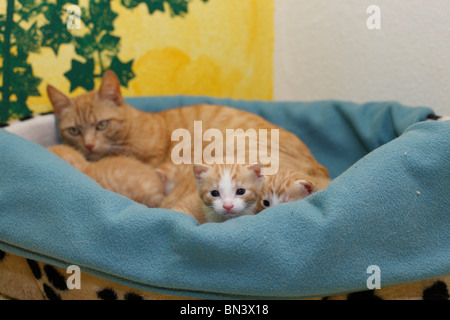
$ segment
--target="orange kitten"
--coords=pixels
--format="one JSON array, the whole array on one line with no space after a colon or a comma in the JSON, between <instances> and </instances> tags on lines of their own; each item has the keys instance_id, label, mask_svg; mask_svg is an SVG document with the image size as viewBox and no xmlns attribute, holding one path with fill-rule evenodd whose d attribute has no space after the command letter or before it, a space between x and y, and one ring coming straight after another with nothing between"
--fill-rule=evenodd
<instances>
[{"instance_id":1,"label":"orange kitten","mask_svg":"<svg viewBox=\"0 0 450 320\"><path fill-rule=\"evenodd\" d=\"M262 166L258 164L250 165L193 165L194 176L197 186L197 191L192 195L184 198L173 209L188 213L196 217L199 222L221 222L244 215L251 215L256 214L257 202L263 181L262 170Z\"/></svg>"},{"instance_id":2,"label":"orange kitten","mask_svg":"<svg viewBox=\"0 0 450 320\"><path fill-rule=\"evenodd\" d=\"M165 183L165 197L160 206L161 208L173 210L188 214L195 217L199 222L202 218L199 212L201 212L201 207L196 196L196 186L194 177L192 173L192 165L180 165L176 166L170 163L166 163L158 168L156 170Z\"/></svg>"},{"instance_id":3,"label":"orange kitten","mask_svg":"<svg viewBox=\"0 0 450 320\"><path fill-rule=\"evenodd\" d=\"M196 190L195 180L192 175L192 165L175 165L171 163L165 163L157 168L156 171L161 177L165 183L165 195L171 195L171 197L166 197L163 202L164 203L174 202L178 201L179 197Z\"/></svg>"},{"instance_id":4,"label":"orange kitten","mask_svg":"<svg viewBox=\"0 0 450 320\"><path fill-rule=\"evenodd\" d=\"M315 182L305 178L303 173L290 170L279 170L277 174L265 177L258 204L258 211L283 203L296 201L304 198L316 191Z\"/></svg>"},{"instance_id":5,"label":"orange kitten","mask_svg":"<svg viewBox=\"0 0 450 320\"><path fill-rule=\"evenodd\" d=\"M106 157L96 162L88 162L81 153L71 147L63 145L57 145L47 149L68 162L76 168L98 182L103 188L122 195L151 208L158 207L164 198L165 185L158 173L147 165L143 164L135 159L124 156L116 156Z\"/></svg>"}]
</instances>

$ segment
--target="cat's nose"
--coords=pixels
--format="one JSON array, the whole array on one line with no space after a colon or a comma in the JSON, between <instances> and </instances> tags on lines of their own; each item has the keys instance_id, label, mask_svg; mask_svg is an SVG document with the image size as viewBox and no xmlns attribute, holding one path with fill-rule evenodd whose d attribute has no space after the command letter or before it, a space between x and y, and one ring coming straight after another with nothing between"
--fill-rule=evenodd
<instances>
[{"instance_id":1,"label":"cat's nose","mask_svg":"<svg viewBox=\"0 0 450 320\"><path fill-rule=\"evenodd\" d=\"M223 204L223 208L227 210L228 211L229 211L233 208L233 204Z\"/></svg>"},{"instance_id":2,"label":"cat's nose","mask_svg":"<svg viewBox=\"0 0 450 320\"><path fill-rule=\"evenodd\" d=\"M91 153L94 147L94 144L85 144L86 149L88 149Z\"/></svg>"}]
</instances>

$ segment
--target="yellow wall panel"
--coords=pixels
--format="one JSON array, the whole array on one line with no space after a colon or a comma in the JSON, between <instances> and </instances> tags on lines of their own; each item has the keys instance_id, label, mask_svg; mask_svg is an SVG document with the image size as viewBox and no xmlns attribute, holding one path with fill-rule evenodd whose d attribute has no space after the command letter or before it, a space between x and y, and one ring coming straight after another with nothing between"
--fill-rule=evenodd
<instances>
[{"instance_id":1,"label":"yellow wall panel","mask_svg":"<svg viewBox=\"0 0 450 320\"><path fill-rule=\"evenodd\" d=\"M77 85L78 81L82 83L95 76L95 88L99 85L101 74L110 66L113 55L124 69L129 68L130 77L123 87L124 96L171 95L175 94L200 95L246 99L271 100L273 96L274 0L193 0L186 2L187 13L174 12L169 5L170 1L157 0L164 4L164 11L158 10L151 12L143 1L134 1L139 5L127 7L120 1L106 1L94 0L74 1L80 8L93 17L92 8L102 10L97 20L103 19L100 29L81 14L81 29L66 29L69 33L66 40L61 35L66 32L58 26L53 25L59 33L51 40L52 34L44 34L45 27L50 24L51 15L42 8L36 9L42 1L34 1L35 7L23 7L19 1L8 0L8 5L14 2L14 24L19 26L28 34L36 34L41 45L38 49L27 52L26 64L30 64L32 76L40 80L36 88L40 95L29 95L26 99L26 107L34 113L51 111L46 94L46 86L50 83L71 96L85 92L88 85ZM98 48L104 37L117 42L117 47L88 52L87 48ZM71 4L69 0L63 7L57 7L62 24L73 15L64 11ZM11 41L10 60L22 49ZM92 72L82 73L90 58L94 64ZM86 35L97 37L84 45L79 44ZM23 19L24 12L35 11L28 19ZM7 17L5 5L0 10L1 17ZM7 103L14 101L14 93L10 91ZM75 69L80 74L71 76L66 74ZM9 117L22 115L13 111ZM73 68L73 60L80 64ZM0 108L5 108L8 104L3 102ZM0 52L0 64L4 57ZM5 35L0 33L0 41Z\"/></svg>"}]
</instances>

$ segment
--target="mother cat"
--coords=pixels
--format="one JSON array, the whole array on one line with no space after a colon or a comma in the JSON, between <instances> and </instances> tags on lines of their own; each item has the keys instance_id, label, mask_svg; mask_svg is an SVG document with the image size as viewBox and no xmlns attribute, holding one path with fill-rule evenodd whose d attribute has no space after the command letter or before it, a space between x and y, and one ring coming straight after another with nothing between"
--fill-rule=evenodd
<instances>
[{"instance_id":1,"label":"mother cat","mask_svg":"<svg viewBox=\"0 0 450 320\"><path fill-rule=\"evenodd\" d=\"M257 131L261 129L267 129L269 134L271 129L279 129L279 167L298 170L317 182L317 189L324 189L329 182L327 169L317 162L303 142L295 135L278 127L259 116L252 113L225 106L205 105L188 106L171 109L156 113L144 112L134 108L125 103L120 90L120 84L116 75L111 71L106 71L99 89L71 98L62 93L51 85L47 87L48 96L54 108L62 138L64 142L77 148L85 155L88 160L97 160L105 156L113 154L119 154L131 156L154 167L158 167L164 164L172 163L171 154L172 150L179 142L171 139L174 130L184 128L194 137L194 121L202 121L202 130L213 129L219 130L225 138L227 129L253 129ZM271 149L270 142L270 135L268 135L268 153ZM194 145L192 144L191 154L194 158ZM208 143L203 142L202 151Z\"/></svg>"}]
</instances>

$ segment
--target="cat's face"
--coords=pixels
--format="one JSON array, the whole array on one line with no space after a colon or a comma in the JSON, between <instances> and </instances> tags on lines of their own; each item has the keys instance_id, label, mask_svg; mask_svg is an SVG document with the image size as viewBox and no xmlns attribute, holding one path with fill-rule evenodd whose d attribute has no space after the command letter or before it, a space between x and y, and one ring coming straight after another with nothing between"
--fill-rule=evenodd
<instances>
[{"instance_id":1,"label":"cat's face","mask_svg":"<svg viewBox=\"0 0 450 320\"><path fill-rule=\"evenodd\" d=\"M118 81L114 74L105 74L102 85L98 91L92 91L74 98L70 98L51 86L48 86L47 91L57 117L61 135L64 142L75 147L89 160L97 160L107 155L119 153L121 144L125 141L123 136L126 122L126 112L120 92Z\"/></svg>"},{"instance_id":2,"label":"cat's face","mask_svg":"<svg viewBox=\"0 0 450 320\"><path fill-rule=\"evenodd\" d=\"M279 175L267 176L264 181L259 202L259 210L263 210L283 203L296 201L307 197L315 191L315 186L312 181L305 179L301 179L279 172Z\"/></svg>"},{"instance_id":3,"label":"cat's face","mask_svg":"<svg viewBox=\"0 0 450 320\"><path fill-rule=\"evenodd\" d=\"M203 165L194 165L194 174L197 182L199 194L206 208L211 211L220 216L225 220L247 214L254 214L254 208L258 200L259 195L263 180L264 179L261 172L262 166L257 164L254 165L215 165L211 166Z\"/></svg>"}]
</instances>

